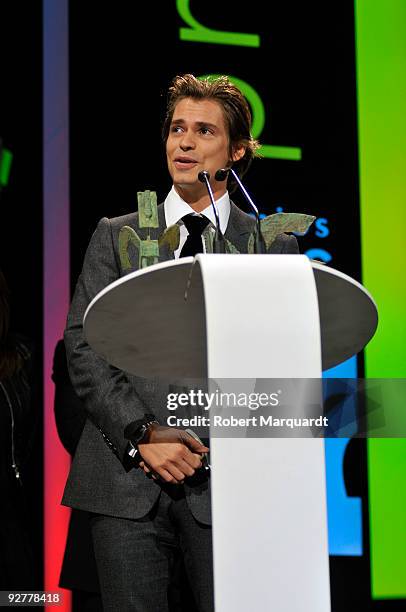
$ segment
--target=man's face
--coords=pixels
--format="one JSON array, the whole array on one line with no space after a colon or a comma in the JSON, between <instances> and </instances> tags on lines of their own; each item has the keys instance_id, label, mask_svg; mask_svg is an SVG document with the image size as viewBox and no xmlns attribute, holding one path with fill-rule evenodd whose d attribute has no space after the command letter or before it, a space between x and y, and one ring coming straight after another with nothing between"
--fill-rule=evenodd
<instances>
[{"instance_id":1,"label":"man's face","mask_svg":"<svg viewBox=\"0 0 406 612\"><path fill-rule=\"evenodd\" d=\"M198 181L198 173L203 170L207 170L210 174L212 187L217 199L226 189L226 182L215 182L214 177L217 170L229 165L229 140L225 120L221 106L214 100L197 100L190 98L184 98L179 101L175 108L166 145L168 169L176 189L182 196L187 195L194 197L206 192L205 185ZM235 152L233 156L235 161L245 153L243 148Z\"/></svg>"}]
</instances>

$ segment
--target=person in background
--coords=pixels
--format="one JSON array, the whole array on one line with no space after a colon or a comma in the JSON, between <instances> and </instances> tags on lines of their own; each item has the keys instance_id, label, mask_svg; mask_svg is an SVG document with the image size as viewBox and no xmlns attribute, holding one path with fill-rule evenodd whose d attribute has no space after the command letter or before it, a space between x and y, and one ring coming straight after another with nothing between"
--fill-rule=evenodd
<instances>
[{"instance_id":1,"label":"person in background","mask_svg":"<svg viewBox=\"0 0 406 612\"><path fill-rule=\"evenodd\" d=\"M35 563L35 550L33 542L29 487L29 463L36 438L39 413L35 410L32 400L32 348L27 340L10 332L10 293L4 276L0 268L0 492L1 497L0 510L0 590L25 590L41 588L37 567L40 563Z\"/></svg>"}]
</instances>

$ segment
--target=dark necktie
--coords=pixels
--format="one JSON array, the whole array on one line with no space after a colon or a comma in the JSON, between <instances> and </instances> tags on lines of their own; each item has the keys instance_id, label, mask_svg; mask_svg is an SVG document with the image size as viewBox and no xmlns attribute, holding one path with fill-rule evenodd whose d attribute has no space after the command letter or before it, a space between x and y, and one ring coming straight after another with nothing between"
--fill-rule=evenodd
<instances>
[{"instance_id":1,"label":"dark necktie","mask_svg":"<svg viewBox=\"0 0 406 612\"><path fill-rule=\"evenodd\" d=\"M195 256L198 253L203 253L202 234L204 230L209 223L209 221L206 217L202 217L192 214L188 214L181 219L183 221L188 231L188 235L184 245L180 253L179 257Z\"/></svg>"}]
</instances>

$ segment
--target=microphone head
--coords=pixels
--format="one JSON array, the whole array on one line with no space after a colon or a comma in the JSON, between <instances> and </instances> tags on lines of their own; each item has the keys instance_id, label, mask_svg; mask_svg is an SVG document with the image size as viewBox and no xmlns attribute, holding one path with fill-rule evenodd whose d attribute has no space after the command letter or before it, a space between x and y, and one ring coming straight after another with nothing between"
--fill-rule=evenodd
<instances>
[{"instance_id":1,"label":"microphone head","mask_svg":"<svg viewBox=\"0 0 406 612\"><path fill-rule=\"evenodd\" d=\"M203 170L198 173L198 178L200 182L205 183L206 183L206 179L208 182L210 178L210 173L207 171Z\"/></svg>"},{"instance_id":2,"label":"microphone head","mask_svg":"<svg viewBox=\"0 0 406 612\"><path fill-rule=\"evenodd\" d=\"M230 169L228 168L218 169L215 175L215 179L218 181L224 181L227 177Z\"/></svg>"}]
</instances>

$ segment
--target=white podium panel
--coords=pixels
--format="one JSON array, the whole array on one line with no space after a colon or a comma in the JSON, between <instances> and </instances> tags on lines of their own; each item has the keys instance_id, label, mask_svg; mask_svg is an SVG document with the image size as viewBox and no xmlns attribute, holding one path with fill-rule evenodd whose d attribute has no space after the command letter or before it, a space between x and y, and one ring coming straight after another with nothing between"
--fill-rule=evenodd
<instances>
[{"instance_id":1,"label":"white podium panel","mask_svg":"<svg viewBox=\"0 0 406 612\"><path fill-rule=\"evenodd\" d=\"M319 439L221 438L213 436L211 440L213 538L216 611L224 612L245 612L249 610L274 610L278 612L329 612L330 602L324 452L324 441ZM304 256L266 256L261 258L241 255L236 258L217 255L213 257L197 257L203 279L206 317L208 374L223 391L251 392L257 378L317 378L321 376L321 349L319 311L314 275L308 258Z\"/></svg>"}]
</instances>

